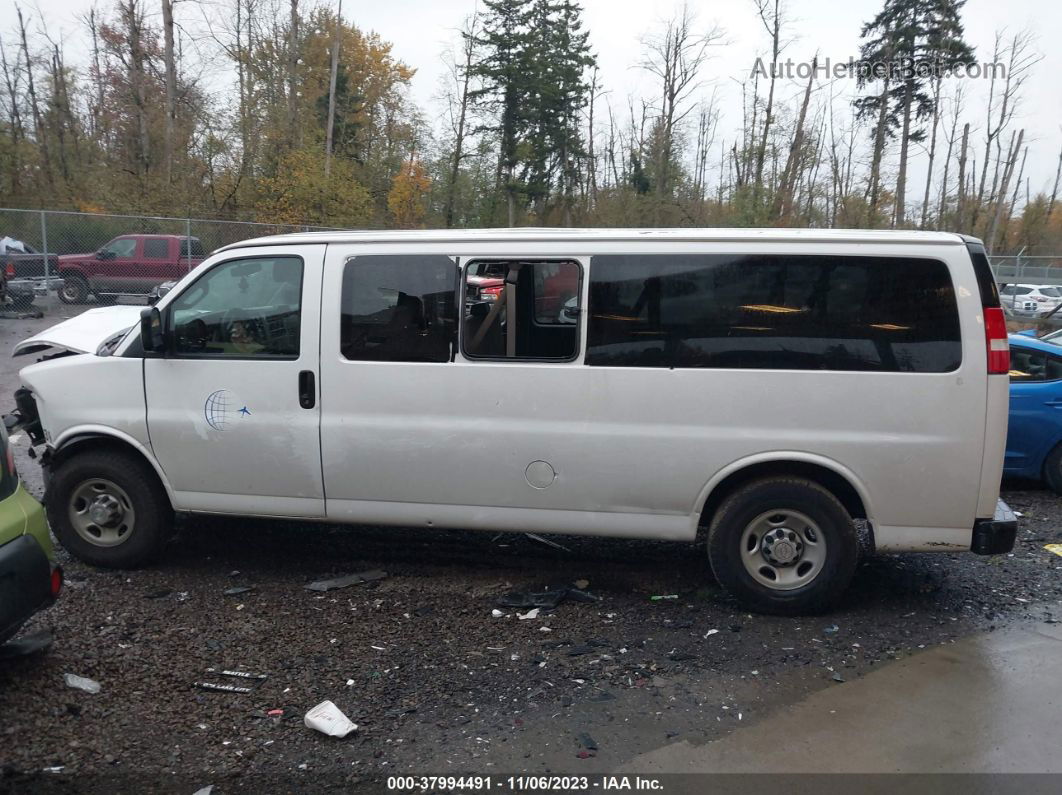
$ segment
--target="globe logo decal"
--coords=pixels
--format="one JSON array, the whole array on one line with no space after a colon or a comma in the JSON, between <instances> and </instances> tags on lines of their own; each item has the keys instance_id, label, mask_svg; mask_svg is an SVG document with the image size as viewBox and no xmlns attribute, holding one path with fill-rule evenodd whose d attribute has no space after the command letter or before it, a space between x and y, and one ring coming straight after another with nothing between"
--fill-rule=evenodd
<instances>
[{"instance_id":1,"label":"globe logo decal","mask_svg":"<svg viewBox=\"0 0 1062 795\"><path fill-rule=\"evenodd\" d=\"M218 431L224 431L227 426L230 414L235 406L235 401L231 392L226 389L219 389L208 395L204 404L204 416L207 423L210 427Z\"/></svg>"}]
</instances>

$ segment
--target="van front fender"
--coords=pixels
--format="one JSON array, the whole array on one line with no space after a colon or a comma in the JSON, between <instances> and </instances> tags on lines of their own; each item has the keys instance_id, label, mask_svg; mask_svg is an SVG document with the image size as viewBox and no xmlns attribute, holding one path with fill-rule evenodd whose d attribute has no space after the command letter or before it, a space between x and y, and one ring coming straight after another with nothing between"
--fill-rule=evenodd
<instances>
[{"instance_id":1,"label":"van front fender","mask_svg":"<svg viewBox=\"0 0 1062 795\"><path fill-rule=\"evenodd\" d=\"M147 461L155 472L164 488L170 501L174 505L174 494L167 476L151 452L140 442L128 434L111 427L87 424L68 428L50 445L42 458L42 464L46 469L57 466L64 460L78 451L96 445L107 445L125 448Z\"/></svg>"}]
</instances>

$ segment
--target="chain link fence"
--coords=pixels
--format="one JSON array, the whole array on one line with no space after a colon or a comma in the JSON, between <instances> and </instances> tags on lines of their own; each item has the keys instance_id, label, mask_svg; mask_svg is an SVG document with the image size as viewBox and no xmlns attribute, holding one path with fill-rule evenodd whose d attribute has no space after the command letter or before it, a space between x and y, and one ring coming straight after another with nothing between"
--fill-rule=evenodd
<instances>
[{"instance_id":1,"label":"chain link fence","mask_svg":"<svg viewBox=\"0 0 1062 795\"><path fill-rule=\"evenodd\" d=\"M3 269L7 295L12 302L25 305L54 293L65 303L108 302L123 297L147 297L158 284L179 279L215 249L242 240L269 235L326 229L321 227L186 218L99 214L59 211L0 209L0 265Z\"/></svg>"},{"instance_id":2,"label":"chain link fence","mask_svg":"<svg viewBox=\"0 0 1062 795\"><path fill-rule=\"evenodd\" d=\"M1051 256L1041 255L1031 256L1018 254L1011 256L991 256L991 264L998 282L1006 284L1062 285L1062 256Z\"/></svg>"}]
</instances>

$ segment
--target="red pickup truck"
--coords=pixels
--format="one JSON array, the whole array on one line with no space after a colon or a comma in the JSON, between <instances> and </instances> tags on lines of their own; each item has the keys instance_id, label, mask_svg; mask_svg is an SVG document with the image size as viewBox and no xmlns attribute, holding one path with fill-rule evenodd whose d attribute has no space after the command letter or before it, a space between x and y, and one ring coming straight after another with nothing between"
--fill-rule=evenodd
<instances>
[{"instance_id":1,"label":"red pickup truck","mask_svg":"<svg viewBox=\"0 0 1062 795\"><path fill-rule=\"evenodd\" d=\"M163 282L179 279L205 258L205 251L199 238L174 235L124 235L115 238L93 254L60 255L58 259L59 275L64 280L58 296L65 303L84 303L91 292L99 298L122 295L148 295L153 287Z\"/></svg>"}]
</instances>

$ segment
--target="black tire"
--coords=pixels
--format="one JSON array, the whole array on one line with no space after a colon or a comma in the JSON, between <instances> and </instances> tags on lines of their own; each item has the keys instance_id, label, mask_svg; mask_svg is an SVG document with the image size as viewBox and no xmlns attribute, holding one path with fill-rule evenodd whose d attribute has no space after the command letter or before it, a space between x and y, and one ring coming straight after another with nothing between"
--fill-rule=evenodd
<instances>
[{"instance_id":1,"label":"black tire","mask_svg":"<svg viewBox=\"0 0 1062 795\"><path fill-rule=\"evenodd\" d=\"M45 504L50 525L58 540L72 555L89 564L109 568L135 568L155 560L172 534L173 510L166 493L155 473L147 463L135 455L116 450L90 450L72 455L58 466L52 474L45 498ZM127 495L135 518L125 537L113 546L102 546L92 543L80 534L74 525L71 507L80 487L95 478L105 479L116 485Z\"/></svg>"},{"instance_id":2,"label":"black tire","mask_svg":"<svg viewBox=\"0 0 1062 795\"><path fill-rule=\"evenodd\" d=\"M1045 481L1051 490L1056 494L1062 496L1062 443L1059 443L1048 455L1045 460L1043 473Z\"/></svg>"},{"instance_id":3,"label":"black tire","mask_svg":"<svg viewBox=\"0 0 1062 795\"><path fill-rule=\"evenodd\" d=\"M756 481L744 486L724 500L712 520L708 538L708 549L711 566L719 583L753 611L777 615L796 615L820 612L833 605L847 588L854 574L859 558L858 537L851 517L833 494L815 482L800 478L777 477ZM756 521L772 511L801 513L816 524L816 538L824 543L823 559L817 571L807 583L787 590L768 586L754 578L743 561L743 537ZM752 558L761 553L757 550L744 553ZM745 543L756 540L756 534L751 532ZM767 565L768 575L780 569ZM798 562L796 572L805 564Z\"/></svg>"},{"instance_id":4,"label":"black tire","mask_svg":"<svg viewBox=\"0 0 1062 795\"><path fill-rule=\"evenodd\" d=\"M64 281L63 285L58 292L59 297L62 302L68 304L82 304L86 302L89 294L89 286L87 281L84 277L77 275L68 275L63 277Z\"/></svg>"}]
</instances>

